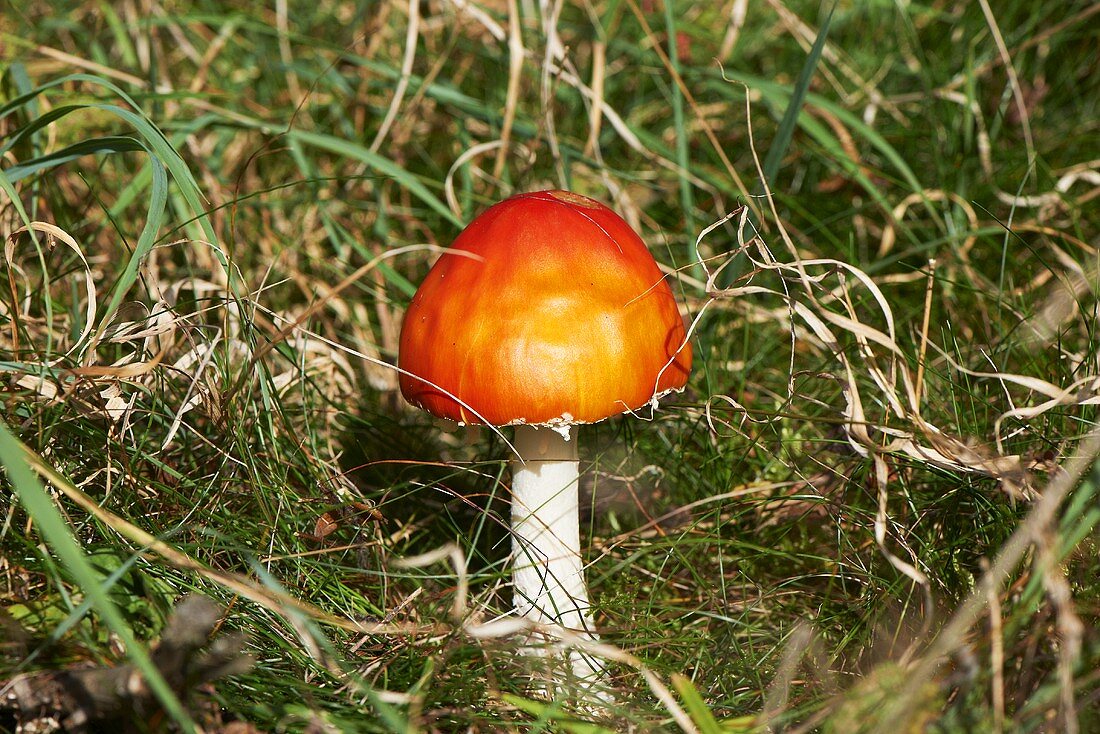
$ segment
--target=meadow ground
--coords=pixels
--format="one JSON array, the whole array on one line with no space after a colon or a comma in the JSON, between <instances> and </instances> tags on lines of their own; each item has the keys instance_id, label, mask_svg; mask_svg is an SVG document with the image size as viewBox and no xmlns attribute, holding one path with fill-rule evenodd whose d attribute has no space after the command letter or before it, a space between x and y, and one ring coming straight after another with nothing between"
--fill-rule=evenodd
<instances>
[{"instance_id":1,"label":"meadow ground","mask_svg":"<svg viewBox=\"0 0 1100 734\"><path fill-rule=\"evenodd\" d=\"M479 731L1100 732L1100 591L1097 295L1100 291L1100 5L1091 2L821 3L784 1L278 0L272 3L26 0L0 11L0 374L0 489L0 677L132 664L167 711L148 726L188 731ZM687 391L652 415L603 421L582 437L583 540L597 623L613 652L604 707L579 707L576 691L540 696L542 669L486 623L507 612L507 447L494 432L439 423L402 402L393 369L402 314L426 268L472 216L507 194L563 187L604 200L642 233L692 320L695 369ZM179 670L148 654L179 598L193 592L223 606L209 621L223 637L223 664L241 644L253 662L199 670L191 679L236 672L179 699ZM0 732L28 724L7 686L0 697Z\"/></svg>"}]
</instances>

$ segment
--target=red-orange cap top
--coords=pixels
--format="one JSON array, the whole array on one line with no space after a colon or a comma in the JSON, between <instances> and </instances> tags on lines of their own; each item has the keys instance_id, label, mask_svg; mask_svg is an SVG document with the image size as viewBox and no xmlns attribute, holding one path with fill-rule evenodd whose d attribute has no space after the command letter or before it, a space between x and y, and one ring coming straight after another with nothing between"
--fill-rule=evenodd
<instances>
[{"instance_id":1,"label":"red-orange cap top","mask_svg":"<svg viewBox=\"0 0 1100 734\"><path fill-rule=\"evenodd\" d=\"M521 194L496 204L473 220L433 266L412 300L402 327L399 357L401 392L409 402L433 414L466 423L561 425L594 422L644 405L667 392L684 388L691 367L691 351L672 291L641 238L617 214L596 201L564 190Z\"/></svg>"}]
</instances>

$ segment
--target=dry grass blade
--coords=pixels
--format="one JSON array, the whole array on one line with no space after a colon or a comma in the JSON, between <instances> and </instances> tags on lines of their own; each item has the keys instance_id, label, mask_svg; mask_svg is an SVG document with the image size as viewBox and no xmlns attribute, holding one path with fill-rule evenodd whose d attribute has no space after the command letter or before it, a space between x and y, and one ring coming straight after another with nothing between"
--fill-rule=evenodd
<instances>
[{"instance_id":1,"label":"dry grass blade","mask_svg":"<svg viewBox=\"0 0 1100 734\"><path fill-rule=\"evenodd\" d=\"M410 0L408 7L408 24L405 45L405 50L401 68L401 74L391 100L390 105L369 148L372 153L376 153L385 139L397 115L404 98L415 61L420 20L420 0Z\"/></svg>"},{"instance_id":2,"label":"dry grass blade","mask_svg":"<svg viewBox=\"0 0 1100 734\"><path fill-rule=\"evenodd\" d=\"M260 585L241 575L212 568L196 560L124 519L106 510L51 466L40 456L24 446L23 450L28 466L45 481L112 530L142 548L151 551L179 570L196 574L293 622L292 615L299 614L318 622L342 629L376 635L436 634L441 630L436 625L376 624L338 618L309 603Z\"/></svg>"},{"instance_id":3,"label":"dry grass blade","mask_svg":"<svg viewBox=\"0 0 1100 734\"><path fill-rule=\"evenodd\" d=\"M1036 159L1036 151L1027 104L1024 100L1019 80L1013 63L1010 54L988 0L978 0L995 41L1009 79L1011 88L1022 125L1030 171Z\"/></svg>"},{"instance_id":4,"label":"dry grass blade","mask_svg":"<svg viewBox=\"0 0 1100 734\"><path fill-rule=\"evenodd\" d=\"M523 43L519 9L516 0L508 0L508 16L509 20L508 41L509 56L508 77L503 121L501 128L499 151L493 167L492 177L496 182L500 180L506 164L518 107L520 87L525 50Z\"/></svg>"},{"instance_id":5,"label":"dry grass blade","mask_svg":"<svg viewBox=\"0 0 1100 734\"><path fill-rule=\"evenodd\" d=\"M960 605L910 672L912 680L920 682L932 680L935 674L964 642L967 635L987 606L987 589L1002 587L1012 571L1032 546L1044 547L1046 538L1052 531L1052 524L1062 503L1086 470L1094 464L1100 452L1100 430L1094 430L1080 442L1075 453L1047 485L1025 519L1001 548L988 570L968 598ZM904 718L913 702L913 693L918 687L912 686L905 689L879 720L883 723L875 731L884 734L892 730L890 722Z\"/></svg>"},{"instance_id":6,"label":"dry grass blade","mask_svg":"<svg viewBox=\"0 0 1100 734\"><path fill-rule=\"evenodd\" d=\"M75 253L83 268L86 299L83 327L64 354L68 357L79 349L90 346L85 344L96 322L97 309L96 290L92 270L83 251L77 241L60 227L48 222L34 221L15 230L9 235L4 245L4 257L9 279L9 285L12 291L12 306L25 301L16 295L15 275L16 271L15 253L17 240L22 233L40 233L47 236L46 248L52 250L56 242L60 242ZM18 336L15 330L19 320L13 317L10 323L13 354L19 352ZM48 292L50 286L48 274L44 274L46 281L43 287ZM59 359L50 359L50 363L56 363ZM26 298L30 298L32 294L28 291Z\"/></svg>"}]
</instances>

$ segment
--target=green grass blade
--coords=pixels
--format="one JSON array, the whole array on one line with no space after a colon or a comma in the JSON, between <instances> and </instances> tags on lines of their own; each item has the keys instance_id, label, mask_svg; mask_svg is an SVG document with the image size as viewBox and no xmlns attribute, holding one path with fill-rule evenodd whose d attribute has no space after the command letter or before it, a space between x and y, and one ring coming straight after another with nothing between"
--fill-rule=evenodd
<instances>
[{"instance_id":1,"label":"green grass blade","mask_svg":"<svg viewBox=\"0 0 1100 734\"><path fill-rule=\"evenodd\" d=\"M195 215L205 212L201 190L186 164L161 130L146 116L116 105L95 103L86 107L112 113L131 125L142 137L150 150L162 159ZM13 113L38 96L58 86L76 83L87 83L101 87L113 93L130 107L136 110L143 109L130 95L113 83L97 76L86 74L72 74L40 85L34 89L13 99L0 107L0 120ZM212 242L217 239L208 218L201 215L199 221L206 237ZM84 104L70 107L85 107Z\"/></svg>"},{"instance_id":2,"label":"green grass blade","mask_svg":"<svg viewBox=\"0 0 1100 734\"><path fill-rule=\"evenodd\" d=\"M102 333L136 279L138 270L142 262L157 241L157 236L164 218L168 194L168 179L166 169L158 157L151 155L149 159L152 173L152 183L146 219L136 247L112 291L111 299L107 305L97 333Z\"/></svg>"},{"instance_id":3,"label":"green grass blade","mask_svg":"<svg viewBox=\"0 0 1100 734\"><path fill-rule=\"evenodd\" d=\"M673 674L670 682L682 700L686 711L698 728L700 734L723 734L724 729L711 712L709 708L689 678L680 674Z\"/></svg>"},{"instance_id":4,"label":"green grass blade","mask_svg":"<svg viewBox=\"0 0 1100 734\"><path fill-rule=\"evenodd\" d=\"M48 154L31 159L24 163L12 166L4 171L5 176L13 183L46 170L85 156L103 153L113 153L142 151L146 150L141 142L133 138L121 136L110 136L79 142Z\"/></svg>"},{"instance_id":5,"label":"green grass blade","mask_svg":"<svg viewBox=\"0 0 1100 734\"><path fill-rule=\"evenodd\" d=\"M286 135L307 145L325 150L364 163L380 173L391 178L404 187L448 221L461 228L465 223L453 214L448 207L417 178L407 170L383 156L372 152L366 147L335 136L299 130L290 130Z\"/></svg>"},{"instance_id":6,"label":"green grass blade","mask_svg":"<svg viewBox=\"0 0 1100 734\"><path fill-rule=\"evenodd\" d=\"M828 35L836 5L834 2L820 29L813 45L801 69L788 104L763 164L764 175L769 186L774 187L776 174L789 146L816 69L820 61Z\"/></svg>"},{"instance_id":7,"label":"green grass blade","mask_svg":"<svg viewBox=\"0 0 1100 734\"><path fill-rule=\"evenodd\" d=\"M370 688L366 688L365 693L371 704L374 714L384 723L388 730L394 734L409 734L415 730L405 714L397 707L389 703L376 691Z\"/></svg>"},{"instance_id":8,"label":"green grass blade","mask_svg":"<svg viewBox=\"0 0 1100 734\"><path fill-rule=\"evenodd\" d=\"M688 232L696 232L692 186L688 176L690 166L688 132L685 125L683 92L674 78L671 84L671 90L676 158L679 182L681 208ZM667 31L668 55L676 78L681 78L681 68L678 46L678 36L672 0L664 0L664 17ZM685 242L687 249L684 261L691 262L695 260L694 241ZM694 265L694 277L702 277L703 271L701 262Z\"/></svg>"},{"instance_id":9,"label":"green grass blade","mask_svg":"<svg viewBox=\"0 0 1100 734\"><path fill-rule=\"evenodd\" d=\"M38 527L44 539L92 602L94 607L123 644L129 659L141 673L168 714L187 732L194 732L194 725L181 703L152 662L148 652L134 637L130 627L108 595L99 576L86 559L67 525L42 486L30 469L24 457L25 448L11 432L4 421L0 420L0 463L6 471L10 483L21 504Z\"/></svg>"},{"instance_id":10,"label":"green grass blade","mask_svg":"<svg viewBox=\"0 0 1100 734\"><path fill-rule=\"evenodd\" d=\"M562 708L560 703L537 701L525 698L512 694L503 694L502 698L505 702L530 715L538 717L538 723L543 726L536 726L535 731L561 731L570 734L612 734L612 730L595 723L581 720L574 717Z\"/></svg>"}]
</instances>

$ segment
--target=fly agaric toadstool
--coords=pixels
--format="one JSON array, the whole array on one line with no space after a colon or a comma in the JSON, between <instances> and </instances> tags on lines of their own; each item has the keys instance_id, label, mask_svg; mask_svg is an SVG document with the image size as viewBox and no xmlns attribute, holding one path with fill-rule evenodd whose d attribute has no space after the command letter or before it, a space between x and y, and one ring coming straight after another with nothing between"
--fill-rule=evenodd
<instances>
[{"instance_id":1,"label":"fly agaric toadstool","mask_svg":"<svg viewBox=\"0 0 1100 734\"><path fill-rule=\"evenodd\" d=\"M514 607L517 613L549 631L561 627L595 640L579 544L577 425L594 422L651 404L669 392L683 390L690 370L691 350L673 293L643 241L622 218L598 202L567 191L545 191L518 195L497 204L474 219L433 266L408 307L400 337L400 388L408 402L431 413L460 422L515 426L511 516ZM581 679L593 677L601 668L585 655L573 654L572 669Z\"/></svg>"}]
</instances>

